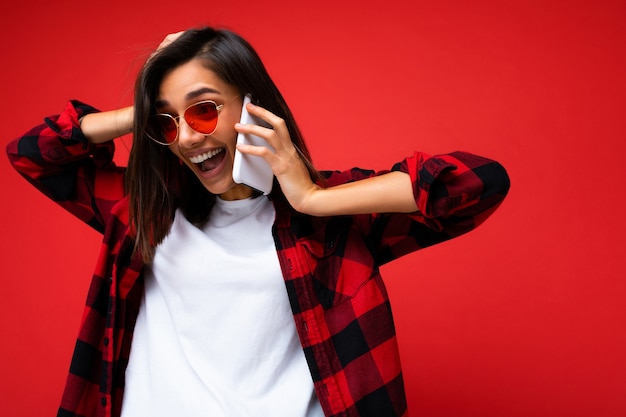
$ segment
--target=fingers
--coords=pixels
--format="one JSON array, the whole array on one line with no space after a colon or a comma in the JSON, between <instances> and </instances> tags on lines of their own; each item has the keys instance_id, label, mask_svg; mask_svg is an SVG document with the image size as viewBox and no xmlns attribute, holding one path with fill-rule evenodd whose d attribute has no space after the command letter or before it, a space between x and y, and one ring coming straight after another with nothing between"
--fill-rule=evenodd
<instances>
[{"instance_id":1,"label":"fingers","mask_svg":"<svg viewBox=\"0 0 626 417\"><path fill-rule=\"evenodd\" d=\"M236 145L240 152L261 157L269 164L281 187L282 191L292 207L298 211L305 212L313 194L320 188L315 185L311 179L308 169L292 141L285 121L268 110L261 107L248 104L246 109L252 115L270 124L271 128L249 124L236 124L235 129L239 132L256 135L262 138L272 147L273 151L263 146Z\"/></svg>"},{"instance_id":2,"label":"fingers","mask_svg":"<svg viewBox=\"0 0 626 417\"><path fill-rule=\"evenodd\" d=\"M173 42L185 32L183 31L179 31L179 32L168 34L160 44L157 48L157 51L162 49L166 47Z\"/></svg>"},{"instance_id":3,"label":"fingers","mask_svg":"<svg viewBox=\"0 0 626 417\"><path fill-rule=\"evenodd\" d=\"M237 149L243 153L261 157L271 166L274 173L279 179L284 175L301 171L301 166L303 164L297 151L291 140L285 121L271 112L259 106L248 105L247 109L250 114L268 123L272 127L265 127L252 124L235 124L235 130L242 133L254 135L263 139L271 148L260 146L237 144Z\"/></svg>"},{"instance_id":4,"label":"fingers","mask_svg":"<svg viewBox=\"0 0 626 417\"><path fill-rule=\"evenodd\" d=\"M271 112L262 107L251 104L247 104L247 111L253 116L266 122L271 127L266 127L253 124L248 124L244 125L240 124L236 124L236 130L243 133L253 134L262 138L276 151L293 147L289 133L285 121Z\"/></svg>"},{"instance_id":5,"label":"fingers","mask_svg":"<svg viewBox=\"0 0 626 417\"><path fill-rule=\"evenodd\" d=\"M160 51L169 45L181 36L185 31L181 31L173 33L167 35L161 42L156 49L152 52L148 58L148 62L152 60L158 53Z\"/></svg>"},{"instance_id":6,"label":"fingers","mask_svg":"<svg viewBox=\"0 0 626 417\"><path fill-rule=\"evenodd\" d=\"M249 113L267 122L275 128L279 125L286 125L283 119L277 116L268 110L260 106L251 103L247 103L247 109Z\"/></svg>"}]
</instances>

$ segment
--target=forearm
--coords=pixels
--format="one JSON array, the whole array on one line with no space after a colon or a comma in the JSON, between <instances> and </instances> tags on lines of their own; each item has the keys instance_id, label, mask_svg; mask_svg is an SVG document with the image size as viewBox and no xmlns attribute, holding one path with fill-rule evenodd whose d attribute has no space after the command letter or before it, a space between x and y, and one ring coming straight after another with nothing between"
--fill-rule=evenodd
<instances>
[{"instance_id":1,"label":"forearm","mask_svg":"<svg viewBox=\"0 0 626 417\"><path fill-rule=\"evenodd\" d=\"M438 221L454 217L472 219L479 225L499 204L507 193L509 188L509 178L503 167L497 162L478 156L462 152L434 156L418 153L393 167L393 172L347 183L333 187L334 179L330 179L331 186L325 189L315 186L305 187L304 198L289 201L300 201L296 210L309 214L319 216L349 214L382 213L419 213L420 217ZM344 173L338 173L336 177L342 184ZM357 177L371 174L356 172Z\"/></svg>"},{"instance_id":2,"label":"forearm","mask_svg":"<svg viewBox=\"0 0 626 417\"><path fill-rule=\"evenodd\" d=\"M386 174L327 188L316 187L304 203L300 211L311 215L320 216L346 215L376 213L409 213L416 212L417 208L413 193L410 176L402 172L391 172Z\"/></svg>"},{"instance_id":3,"label":"forearm","mask_svg":"<svg viewBox=\"0 0 626 417\"><path fill-rule=\"evenodd\" d=\"M133 127L133 106L109 111L87 114L80 119L80 126L83 133L90 143L103 143L124 135L130 133Z\"/></svg>"}]
</instances>

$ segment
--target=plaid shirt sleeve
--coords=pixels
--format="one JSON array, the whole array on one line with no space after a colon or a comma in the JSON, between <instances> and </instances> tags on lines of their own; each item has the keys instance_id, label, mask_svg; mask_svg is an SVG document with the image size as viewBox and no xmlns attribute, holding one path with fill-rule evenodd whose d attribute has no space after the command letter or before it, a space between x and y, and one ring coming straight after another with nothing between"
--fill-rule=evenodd
<instances>
[{"instance_id":1,"label":"plaid shirt sleeve","mask_svg":"<svg viewBox=\"0 0 626 417\"><path fill-rule=\"evenodd\" d=\"M7 151L10 162L18 172L37 188L64 208L99 232L103 234L107 218L113 205L123 197L124 189L124 170L115 166L113 162L114 145L112 141L102 144L92 144L88 142L79 127L79 119L89 113L96 112L96 109L78 101L70 101L61 114L45 118L44 122L28 131L21 137L7 144Z\"/></svg>"},{"instance_id":2,"label":"plaid shirt sleeve","mask_svg":"<svg viewBox=\"0 0 626 417\"><path fill-rule=\"evenodd\" d=\"M278 252L299 335L312 375L318 397L327 417L404 417L408 416L397 341L388 294L379 271L379 266L408 253L451 239L475 228L495 210L509 191L509 179L503 167L495 161L462 152L456 152L447 155L431 156L418 152L391 168L409 174L418 211L410 214L395 213L319 218L297 214L285 217L278 209L276 233ZM328 187L387 173L353 169L348 171L326 173Z\"/></svg>"},{"instance_id":3,"label":"plaid shirt sleeve","mask_svg":"<svg viewBox=\"0 0 626 417\"><path fill-rule=\"evenodd\" d=\"M497 208L508 193L510 182L506 170L496 161L465 152L458 151L452 153L432 156L424 153L417 152L394 166L391 171L400 171L409 174L418 211L409 215L395 214L375 214L369 218L366 232L378 265L383 264L406 254L450 239L471 231L485 221ZM350 172L351 177L358 178L381 174L356 169Z\"/></svg>"}]
</instances>

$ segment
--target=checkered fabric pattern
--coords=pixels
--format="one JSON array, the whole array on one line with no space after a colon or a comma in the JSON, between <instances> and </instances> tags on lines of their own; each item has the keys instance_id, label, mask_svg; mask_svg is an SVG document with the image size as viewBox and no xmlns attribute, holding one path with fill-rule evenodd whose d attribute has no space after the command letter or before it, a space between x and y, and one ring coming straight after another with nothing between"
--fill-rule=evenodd
<instances>
[{"instance_id":1,"label":"checkered fabric pattern","mask_svg":"<svg viewBox=\"0 0 626 417\"><path fill-rule=\"evenodd\" d=\"M458 236L475 228L495 210L508 192L509 180L504 168L495 161L462 152L433 156L417 153L391 168L410 174L419 211L412 214L382 214L317 218L294 212L278 193L271 196L276 208L274 239L297 329L307 360L318 397L326 416L343 417L353 416L376 417L408 416L397 343L388 295L379 272L380 265L406 254ZM10 161L25 178L66 209L104 235L102 246L88 295L85 311L59 412L60 417L116 416L120 414L124 385L124 374L129 355L133 329L143 289L142 260L132 254L133 240L128 223L128 204L124 191L124 169L112 164L114 144L89 145L78 127L78 118L97 109L73 100L62 114L50 118L7 146ZM328 187L384 173L353 169L345 172L324 172Z\"/></svg>"}]
</instances>

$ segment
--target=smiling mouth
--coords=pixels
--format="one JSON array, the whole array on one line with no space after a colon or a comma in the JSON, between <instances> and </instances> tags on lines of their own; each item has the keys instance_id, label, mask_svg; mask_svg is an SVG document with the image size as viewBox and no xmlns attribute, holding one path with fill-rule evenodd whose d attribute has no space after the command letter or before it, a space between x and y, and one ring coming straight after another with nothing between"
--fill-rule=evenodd
<instances>
[{"instance_id":1,"label":"smiling mouth","mask_svg":"<svg viewBox=\"0 0 626 417\"><path fill-rule=\"evenodd\" d=\"M202 171L210 171L216 168L222 161L225 155L224 148L218 148L190 158L188 159L194 164Z\"/></svg>"}]
</instances>

